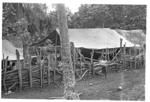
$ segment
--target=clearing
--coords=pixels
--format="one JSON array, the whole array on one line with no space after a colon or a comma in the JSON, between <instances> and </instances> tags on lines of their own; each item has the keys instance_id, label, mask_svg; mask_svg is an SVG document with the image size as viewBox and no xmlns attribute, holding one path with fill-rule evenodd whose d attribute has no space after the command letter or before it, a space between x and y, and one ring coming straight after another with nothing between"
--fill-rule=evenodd
<instances>
[{"instance_id":1,"label":"clearing","mask_svg":"<svg viewBox=\"0 0 150 102\"><path fill-rule=\"evenodd\" d=\"M121 100L119 99L128 100L145 100L145 69L138 69L136 70L125 71L124 74L124 86L122 91L119 91L118 88L119 84L120 86L121 78L121 74L120 72L116 73L108 73L107 79L106 80L104 76L96 76L91 78L87 78L78 82L77 81L76 88L80 94L81 92L80 99L83 100ZM48 86L43 88L39 88L25 89L22 91L17 91L8 95L2 94L2 98L23 99L51 99L51 97L62 97L63 95L63 85L61 84L60 83L59 87L54 84L51 84L51 86Z\"/></svg>"}]
</instances>

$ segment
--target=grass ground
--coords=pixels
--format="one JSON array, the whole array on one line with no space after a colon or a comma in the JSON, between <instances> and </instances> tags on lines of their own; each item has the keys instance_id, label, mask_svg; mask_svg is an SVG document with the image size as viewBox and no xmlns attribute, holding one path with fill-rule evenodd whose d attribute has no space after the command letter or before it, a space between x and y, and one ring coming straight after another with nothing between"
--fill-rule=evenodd
<instances>
[{"instance_id":1,"label":"grass ground","mask_svg":"<svg viewBox=\"0 0 150 102\"><path fill-rule=\"evenodd\" d=\"M125 71L124 74L124 83L123 90L121 91L117 90L121 82L121 73L109 73L106 80L103 76L97 76L83 80L77 83L75 88L80 92L83 93L80 95L80 99L83 100L101 100L99 99L106 100L121 100L119 99L128 100L145 100L145 72L144 68L139 70ZM26 89L20 92L15 92L11 94L7 95L2 94L2 98L29 99L50 99L50 97L62 97L63 95L63 88L60 84L60 87L56 87L55 85L52 85L44 88L40 88Z\"/></svg>"}]
</instances>

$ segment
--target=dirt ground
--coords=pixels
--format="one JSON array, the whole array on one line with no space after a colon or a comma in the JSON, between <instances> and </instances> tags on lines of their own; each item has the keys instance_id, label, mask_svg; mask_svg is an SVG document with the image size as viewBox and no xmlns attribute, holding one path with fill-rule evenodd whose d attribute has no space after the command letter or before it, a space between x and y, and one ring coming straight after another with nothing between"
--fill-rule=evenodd
<instances>
[{"instance_id":1,"label":"dirt ground","mask_svg":"<svg viewBox=\"0 0 150 102\"><path fill-rule=\"evenodd\" d=\"M123 100L145 100L145 72L144 68L139 70L125 71L124 74L124 81L123 88L122 90L118 90L118 86L120 85L121 81L121 74L120 72L116 73L109 73L107 77L107 79L106 80L104 76L97 76L83 80L79 82L78 81L75 88L79 91L77 92L81 93L80 98L82 100ZM61 85L59 85L59 87L53 84L44 88L40 88L24 89L23 91L19 91L6 95L2 94L2 98L23 99L51 99L51 97L62 97L63 95L63 86Z\"/></svg>"}]
</instances>

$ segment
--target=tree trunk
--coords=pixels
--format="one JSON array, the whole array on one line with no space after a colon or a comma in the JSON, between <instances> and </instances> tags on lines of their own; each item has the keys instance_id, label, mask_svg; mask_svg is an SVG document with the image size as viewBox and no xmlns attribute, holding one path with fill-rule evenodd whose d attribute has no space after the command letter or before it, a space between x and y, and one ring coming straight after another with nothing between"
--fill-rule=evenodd
<instances>
[{"instance_id":1,"label":"tree trunk","mask_svg":"<svg viewBox=\"0 0 150 102\"><path fill-rule=\"evenodd\" d=\"M65 8L63 4L58 4L57 7L58 22L59 26L60 34L61 44L62 50L61 48L62 53L61 51L62 56L61 54L63 65L63 73L64 89L64 98L67 99L79 99L79 96L76 94L74 89L75 85L75 74L73 70L72 62L71 57L70 45L69 41L68 32L67 20L65 12Z\"/></svg>"}]
</instances>

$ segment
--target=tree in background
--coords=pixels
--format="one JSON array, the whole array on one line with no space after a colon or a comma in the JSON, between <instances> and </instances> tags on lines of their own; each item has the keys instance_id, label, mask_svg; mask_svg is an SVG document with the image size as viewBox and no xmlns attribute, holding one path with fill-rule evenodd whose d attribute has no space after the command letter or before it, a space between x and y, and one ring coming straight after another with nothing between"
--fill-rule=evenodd
<instances>
[{"instance_id":1,"label":"tree in background","mask_svg":"<svg viewBox=\"0 0 150 102\"><path fill-rule=\"evenodd\" d=\"M19 38L21 42L23 49L23 55L25 59L25 64L28 60L29 49L29 45L41 39L49 34L53 28L54 27L52 23L53 17L54 19L53 15L46 13L47 9L45 4L37 4L13 3L4 3L3 6L3 38L6 39L11 37L14 38Z\"/></svg>"},{"instance_id":2,"label":"tree in background","mask_svg":"<svg viewBox=\"0 0 150 102\"><path fill-rule=\"evenodd\" d=\"M56 18L53 14L53 12L51 13L47 13L47 8L45 4L33 4L11 3L3 3L3 33L3 37L10 36L21 36L21 32L17 33L18 28L20 25L18 27L18 21L19 23L22 19L23 18L27 24L27 30L29 33L32 39L30 39L34 42L42 38L47 35L50 31L54 29L56 23L53 23L53 19Z\"/></svg>"},{"instance_id":3,"label":"tree in background","mask_svg":"<svg viewBox=\"0 0 150 102\"><path fill-rule=\"evenodd\" d=\"M79 11L74 14L71 18L71 21L69 25L70 28L106 28L123 29L129 30L132 29L141 29L145 30L146 28L146 6L144 5L108 5L88 4L84 4L79 7Z\"/></svg>"},{"instance_id":4,"label":"tree in background","mask_svg":"<svg viewBox=\"0 0 150 102\"><path fill-rule=\"evenodd\" d=\"M129 30L132 29L141 29L146 30L146 6L144 5L102 5L94 4L88 5L90 4L84 4L79 7L79 11L74 14L73 15L69 9L70 8L66 8L67 17L68 23L68 27L71 28L104 28L123 29ZM33 42L34 42L46 36L53 30L57 28L58 26L56 11L53 11L47 12L47 6L44 4L34 4L10 3L3 3L3 34L2 32L3 37L10 35L17 36L16 23L19 19L17 18L25 18L28 24L27 28L29 32Z\"/></svg>"}]
</instances>

